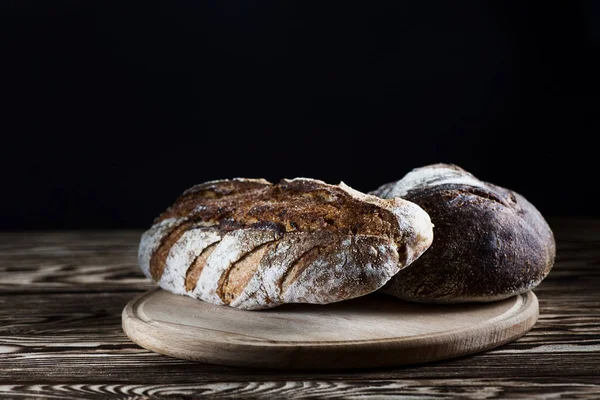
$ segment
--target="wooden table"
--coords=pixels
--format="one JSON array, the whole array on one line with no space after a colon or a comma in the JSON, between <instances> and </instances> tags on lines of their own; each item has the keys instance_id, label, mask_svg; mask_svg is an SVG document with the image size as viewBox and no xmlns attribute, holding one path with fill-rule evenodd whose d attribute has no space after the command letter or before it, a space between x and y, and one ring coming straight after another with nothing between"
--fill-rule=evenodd
<instances>
[{"instance_id":1,"label":"wooden table","mask_svg":"<svg viewBox=\"0 0 600 400\"><path fill-rule=\"evenodd\" d=\"M562 394L569 398L600 397L600 220L552 219L551 223L558 242L557 262L551 274L535 291L540 301L540 318L533 331L517 341L482 354L418 366L350 371L298 372L233 368L182 361L147 351L130 342L121 329L121 312L125 304L137 294L151 287L135 265L139 231L0 233L0 397L96 398L108 395L124 398L151 396L177 398L200 394L216 397L365 398L391 395L429 398L528 398Z\"/></svg>"}]
</instances>

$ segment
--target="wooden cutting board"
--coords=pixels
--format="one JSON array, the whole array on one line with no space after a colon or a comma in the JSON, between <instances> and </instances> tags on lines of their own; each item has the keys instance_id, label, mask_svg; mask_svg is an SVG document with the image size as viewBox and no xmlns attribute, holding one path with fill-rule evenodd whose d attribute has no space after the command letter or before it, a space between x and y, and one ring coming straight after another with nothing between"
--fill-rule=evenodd
<instances>
[{"instance_id":1,"label":"wooden cutting board","mask_svg":"<svg viewBox=\"0 0 600 400\"><path fill-rule=\"evenodd\" d=\"M405 302L389 296L376 294L348 301L326 305L286 305L264 311L244 311L208 303L154 289L133 299L123 310L122 319L123 329L130 339L144 348L173 357L217 364L253 367L317 369L376 367L418 363L455 357L487 350L517 339L532 328L538 318L538 302L535 294L531 292L494 303L453 305L423 305Z\"/></svg>"}]
</instances>

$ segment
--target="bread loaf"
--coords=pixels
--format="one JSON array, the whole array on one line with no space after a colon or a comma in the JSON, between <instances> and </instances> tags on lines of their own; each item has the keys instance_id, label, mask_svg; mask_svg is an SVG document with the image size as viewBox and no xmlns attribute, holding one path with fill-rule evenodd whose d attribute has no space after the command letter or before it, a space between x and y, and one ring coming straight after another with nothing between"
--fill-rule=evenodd
<instances>
[{"instance_id":1,"label":"bread loaf","mask_svg":"<svg viewBox=\"0 0 600 400\"><path fill-rule=\"evenodd\" d=\"M335 186L316 180L300 178L273 184L261 179L239 179L208 182L188 189L174 204L155 220L154 224L142 237L139 249L139 263L144 273L161 287L174 293L191 296L215 304L247 309L271 308L284 303L330 303L361 296L379 289L397 272L420 256L432 242L432 226L428 215L417 205L401 199L385 200L358 192L343 184Z\"/></svg>"},{"instance_id":2,"label":"bread loaf","mask_svg":"<svg viewBox=\"0 0 600 400\"><path fill-rule=\"evenodd\" d=\"M384 185L370 193L387 199L400 197L416 203L428 212L434 225L435 238L430 248L413 264L396 275L385 287L383 291L406 300L438 303L483 302L498 300L527 291L538 285L551 269L555 256L555 242L551 229L536 208L518 193L480 180L457 166L445 164L436 164L413 170L399 181Z\"/></svg>"}]
</instances>

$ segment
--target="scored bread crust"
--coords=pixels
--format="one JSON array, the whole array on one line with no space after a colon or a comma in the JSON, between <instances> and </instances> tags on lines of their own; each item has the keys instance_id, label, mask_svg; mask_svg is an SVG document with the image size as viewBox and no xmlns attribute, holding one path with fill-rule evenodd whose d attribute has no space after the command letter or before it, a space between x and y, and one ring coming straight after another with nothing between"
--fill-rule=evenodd
<instances>
[{"instance_id":1,"label":"scored bread crust","mask_svg":"<svg viewBox=\"0 0 600 400\"><path fill-rule=\"evenodd\" d=\"M418 204L428 212L435 227L435 239L427 252L408 268L401 270L381 291L403 299L417 302L438 303L487 302L502 299L528 291L538 285L551 270L555 256L555 242L551 229L537 209L522 196L515 192L480 180L458 166L449 164L435 164L413 170L400 180L382 186L371 193L383 198L401 197Z\"/></svg>"},{"instance_id":2,"label":"scored bread crust","mask_svg":"<svg viewBox=\"0 0 600 400\"><path fill-rule=\"evenodd\" d=\"M264 309L287 303L307 303L324 304L358 297L379 289L396 273L419 257L432 243L432 226L428 215L416 204L400 199L386 200L359 192L344 184L330 185L318 180L299 178L272 184L265 180L237 178L203 183L186 190L154 223L142 236L138 256L140 266L145 275L163 288L177 294L186 295L216 304L245 309Z\"/></svg>"}]
</instances>

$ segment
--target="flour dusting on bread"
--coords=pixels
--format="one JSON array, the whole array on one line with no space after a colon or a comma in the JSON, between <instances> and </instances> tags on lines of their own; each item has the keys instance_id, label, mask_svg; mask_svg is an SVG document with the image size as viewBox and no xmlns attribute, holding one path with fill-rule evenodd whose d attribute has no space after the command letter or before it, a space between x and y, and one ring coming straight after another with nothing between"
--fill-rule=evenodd
<instances>
[{"instance_id":1,"label":"flour dusting on bread","mask_svg":"<svg viewBox=\"0 0 600 400\"><path fill-rule=\"evenodd\" d=\"M356 191L344 184L330 185L321 181L307 178L285 179L274 185L262 179L237 179L206 182L188 189L163 213L157 218L152 228L142 236L139 253L140 265L145 274L165 289L178 294L183 294L216 304L246 309L270 308L281 304L302 302L323 304L354 298L377 290L399 271L420 256L430 246L433 236L431 222L426 212L411 202L401 199L385 200Z\"/></svg>"}]
</instances>

